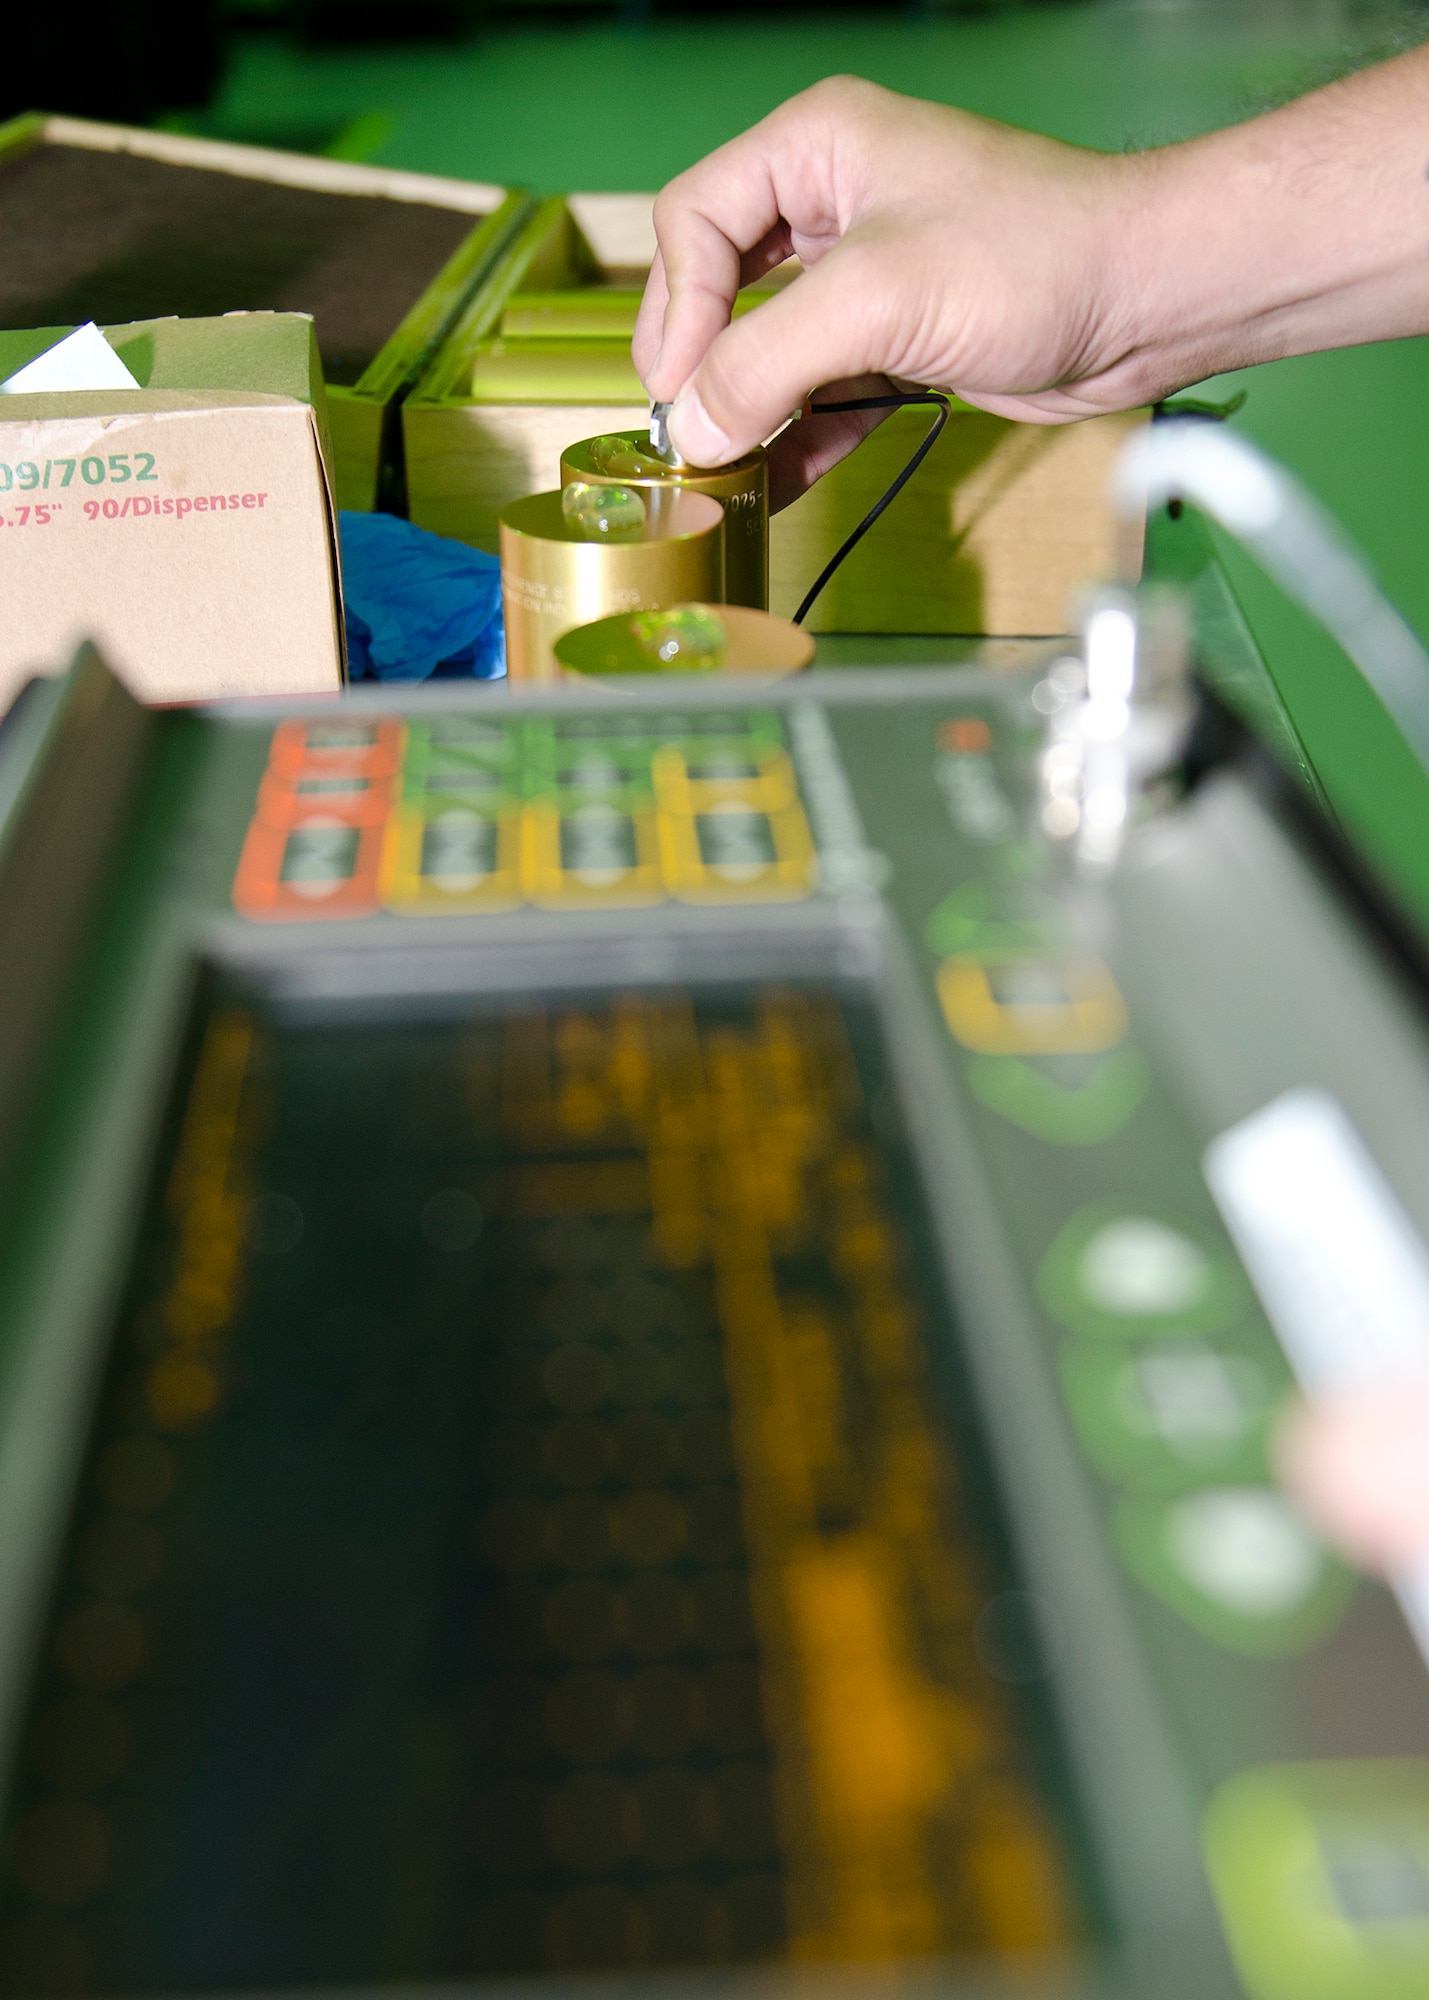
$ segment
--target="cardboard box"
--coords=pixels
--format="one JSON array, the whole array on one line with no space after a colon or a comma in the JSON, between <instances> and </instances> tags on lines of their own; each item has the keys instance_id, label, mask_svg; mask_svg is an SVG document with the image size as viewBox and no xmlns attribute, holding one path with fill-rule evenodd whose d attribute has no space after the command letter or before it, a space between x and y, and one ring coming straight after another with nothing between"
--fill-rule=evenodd
<instances>
[{"instance_id":1,"label":"cardboard box","mask_svg":"<svg viewBox=\"0 0 1429 2000\"><path fill-rule=\"evenodd\" d=\"M177 701L241 695L336 691L345 677L337 544L328 464L322 377L311 320L303 314L251 313L196 320L153 320L105 329L111 344L142 386L135 390L0 396L0 708L27 678L71 657L82 640L92 639L145 701ZM0 334L0 380L6 379L70 329Z\"/></svg>"},{"instance_id":2,"label":"cardboard box","mask_svg":"<svg viewBox=\"0 0 1429 2000\"><path fill-rule=\"evenodd\" d=\"M831 578L805 621L810 632L1049 636L1068 630L1075 594L1085 583L1118 576L1129 559L1140 562L1140 532L1133 538L1111 504L1114 460L1132 432L1148 420L1145 411L1096 418L1064 426L1021 425L956 402L943 435L902 493ZM921 406L893 413L842 463L770 523L770 609L790 617L828 559L892 483L933 419L931 407Z\"/></svg>"},{"instance_id":3,"label":"cardboard box","mask_svg":"<svg viewBox=\"0 0 1429 2000\"><path fill-rule=\"evenodd\" d=\"M247 308L312 312L328 388L337 504L361 510L402 503L399 404L500 252L532 207L529 197L492 186L34 113L0 126L0 327L94 320L107 324L172 314L196 319Z\"/></svg>"},{"instance_id":4,"label":"cardboard box","mask_svg":"<svg viewBox=\"0 0 1429 2000\"><path fill-rule=\"evenodd\" d=\"M556 484L561 449L585 435L642 426L649 410L628 353L636 302L655 249L651 196L586 194L544 202L474 296L402 408L410 513L419 524L495 552L499 511L515 497ZM1113 575L1129 551L1109 500L1115 455L1146 413L1101 417L1061 428L1017 424L956 404L940 442L889 511L831 580L807 621L815 632L1041 636L1065 631L1073 594L1085 581ZM838 545L892 483L932 418L929 409L896 413L810 493L770 522L770 609L789 617Z\"/></svg>"}]
</instances>

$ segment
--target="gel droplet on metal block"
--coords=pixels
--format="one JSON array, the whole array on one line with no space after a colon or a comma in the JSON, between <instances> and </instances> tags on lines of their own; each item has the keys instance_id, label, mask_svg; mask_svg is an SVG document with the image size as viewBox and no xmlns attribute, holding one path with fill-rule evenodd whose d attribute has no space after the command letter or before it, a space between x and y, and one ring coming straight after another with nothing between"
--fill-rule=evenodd
<instances>
[{"instance_id":1,"label":"gel droplet on metal block","mask_svg":"<svg viewBox=\"0 0 1429 2000\"><path fill-rule=\"evenodd\" d=\"M596 485L573 480L562 489L562 512L567 522L589 540L628 543L643 539L646 527L646 507L638 492L620 485Z\"/></svg>"},{"instance_id":2,"label":"gel droplet on metal block","mask_svg":"<svg viewBox=\"0 0 1429 2000\"><path fill-rule=\"evenodd\" d=\"M715 614L701 606L686 606L639 614L631 620L631 631L644 652L663 666L679 670L716 670L722 665L726 646L726 631L723 623Z\"/></svg>"},{"instance_id":3,"label":"gel droplet on metal block","mask_svg":"<svg viewBox=\"0 0 1429 2000\"><path fill-rule=\"evenodd\" d=\"M644 450L629 437L618 434L606 434L591 440L588 449L591 465L601 475L615 479L626 477L657 477L671 470L659 458Z\"/></svg>"}]
</instances>

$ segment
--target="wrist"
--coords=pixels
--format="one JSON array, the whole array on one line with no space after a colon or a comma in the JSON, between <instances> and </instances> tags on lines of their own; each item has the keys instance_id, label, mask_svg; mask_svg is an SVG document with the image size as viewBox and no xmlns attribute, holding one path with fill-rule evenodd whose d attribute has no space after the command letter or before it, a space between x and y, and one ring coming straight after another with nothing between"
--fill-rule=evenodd
<instances>
[{"instance_id":1,"label":"wrist","mask_svg":"<svg viewBox=\"0 0 1429 2000\"><path fill-rule=\"evenodd\" d=\"M1204 142L1191 142L1119 159L1105 238L1103 337L1108 364L1104 374L1123 406L1154 402L1188 384L1268 356L1258 350L1276 301L1256 223L1249 215L1233 163L1212 156Z\"/></svg>"},{"instance_id":2,"label":"wrist","mask_svg":"<svg viewBox=\"0 0 1429 2000\"><path fill-rule=\"evenodd\" d=\"M1308 269L1297 216L1287 211L1277 183L1284 165L1269 156L1253 125L1164 148L1142 157L1138 193L1123 236L1126 254L1136 262L1135 354L1156 397L1190 382L1293 351L1297 312L1301 318L1330 275Z\"/></svg>"}]
</instances>

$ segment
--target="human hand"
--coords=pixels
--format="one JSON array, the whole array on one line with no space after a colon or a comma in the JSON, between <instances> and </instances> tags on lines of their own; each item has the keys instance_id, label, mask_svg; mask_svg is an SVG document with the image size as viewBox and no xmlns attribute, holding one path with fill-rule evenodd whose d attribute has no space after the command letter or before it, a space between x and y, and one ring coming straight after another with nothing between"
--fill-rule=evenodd
<instances>
[{"instance_id":1,"label":"human hand","mask_svg":"<svg viewBox=\"0 0 1429 2000\"><path fill-rule=\"evenodd\" d=\"M724 463L773 433L815 388L828 387L827 400L886 389L884 379L949 390L983 410L1048 424L1151 402L1216 372L1280 356L1429 331L1428 204L1421 139L1429 113L1429 49L1417 49L1237 127L1143 154L1101 155L842 77L816 85L673 181L655 204L658 246L633 342L636 364L653 400L672 401L671 438L694 464ZM859 414L791 425L773 455L773 491L785 503L855 445L876 419ZM790 286L731 325L734 295L794 253L806 267Z\"/></svg>"},{"instance_id":2,"label":"human hand","mask_svg":"<svg viewBox=\"0 0 1429 2000\"><path fill-rule=\"evenodd\" d=\"M774 431L815 386L829 385L827 400L888 392L887 378L956 390L963 399L1008 416L1050 423L1133 405L1147 394L1147 383L1125 359L1135 340L1112 262L1142 174L1136 159L1095 154L842 77L818 84L672 182L655 204L659 247L635 333L634 359L653 399L675 400L671 436L694 464L724 463ZM782 437L774 468L776 501L790 499L857 443L878 418L861 415L802 422ZM792 254L805 266L796 281L730 325L734 296Z\"/></svg>"}]
</instances>

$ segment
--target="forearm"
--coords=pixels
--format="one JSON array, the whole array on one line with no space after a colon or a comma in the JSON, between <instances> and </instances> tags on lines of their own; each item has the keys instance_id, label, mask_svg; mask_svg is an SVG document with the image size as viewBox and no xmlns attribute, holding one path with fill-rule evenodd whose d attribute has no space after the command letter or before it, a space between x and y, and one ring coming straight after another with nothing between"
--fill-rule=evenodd
<instances>
[{"instance_id":1,"label":"forearm","mask_svg":"<svg viewBox=\"0 0 1429 2000\"><path fill-rule=\"evenodd\" d=\"M1429 331L1429 53L1427 47L1351 77L1241 126L1128 160L1124 246L1117 261L1129 349L1111 373L1143 374L1149 390L1197 380L1214 373L1285 355Z\"/></svg>"},{"instance_id":2,"label":"forearm","mask_svg":"<svg viewBox=\"0 0 1429 2000\"><path fill-rule=\"evenodd\" d=\"M1429 48L1361 73L1242 126L1140 155L1095 154L847 79L831 79L788 104L672 184L656 208L661 248L637 329L636 356L652 395L675 400L671 436L696 463L718 463L772 432L814 387L874 372L950 390L988 410L1027 421L1058 422L1148 403L1218 372L1293 353L1429 331ZM737 287L793 247L806 272L759 310L727 324ZM853 419L831 419L792 469L794 490L858 441Z\"/></svg>"}]
</instances>

